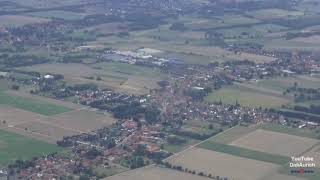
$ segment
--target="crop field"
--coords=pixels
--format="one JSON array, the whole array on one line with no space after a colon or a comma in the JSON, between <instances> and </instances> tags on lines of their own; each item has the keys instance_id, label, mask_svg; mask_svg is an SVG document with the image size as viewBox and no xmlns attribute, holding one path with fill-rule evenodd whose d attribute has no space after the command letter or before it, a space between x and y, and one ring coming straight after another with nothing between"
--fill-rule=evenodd
<instances>
[{"instance_id":1,"label":"crop field","mask_svg":"<svg viewBox=\"0 0 320 180\"><path fill-rule=\"evenodd\" d=\"M277 171L275 170L281 166L275 164L253 160L235 156L200 148L194 148L179 155L179 156L169 160L170 164L179 165L185 168L203 172L208 174L210 173L214 176L226 177L231 179L250 180L256 180L261 178L271 173Z\"/></svg>"},{"instance_id":2,"label":"crop field","mask_svg":"<svg viewBox=\"0 0 320 180\"><path fill-rule=\"evenodd\" d=\"M198 147L201 148L224 153L236 156L245 158L250 159L272 163L276 164L283 165L290 161L289 157L267 153L259 151L251 150L254 149L249 147L247 148L234 146L234 144L229 145L211 142L210 140L199 145Z\"/></svg>"},{"instance_id":3,"label":"crop field","mask_svg":"<svg viewBox=\"0 0 320 180\"><path fill-rule=\"evenodd\" d=\"M300 37L292 39L291 41L306 43L319 44L320 38L320 36L318 35L314 35L316 36L304 37Z\"/></svg>"},{"instance_id":4,"label":"crop field","mask_svg":"<svg viewBox=\"0 0 320 180\"><path fill-rule=\"evenodd\" d=\"M297 85L302 87L309 88L320 88L320 78L310 76L306 76L302 75L303 76L282 77L273 78L271 79L261 80L256 83L256 86L264 88L278 91L282 92L288 88L291 87L293 87L295 82L297 83Z\"/></svg>"},{"instance_id":5,"label":"crop field","mask_svg":"<svg viewBox=\"0 0 320 180\"><path fill-rule=\"evenodd\" d=\"M31 112L15 108L1 105L0 108L0 120L2 124L4 120L8 126L13 126L22 122L24 122L27 120L35 119L39 119L45 117L45 116Z\"/></svg>"},{"instance_id":6,"label":"crop field","mask_svg":"<svg viewBox=\"0 0 320 180\"><path fill-rule=\"evenodd\" d=\"M149 92L149 89L157 88L157 81L161 80L162 77L166 77L159 70L127 64L117 63L103 63L90 66L79 64L48 64L38 65L27 67L22 69L33 71L37 71L43 73L56 73L64 75L66 81L73 84L90 83L94 83L101 87L108 88L113 88L120 91L128 92L134 94L141 94ZM87 77L99 77L103 79L99 81L90 79Z\"/></svg>"},{"instance_id":7,"label":"crop field","mask_svg":"<svg viewBox=\"0 0 320 180\"><path fill-rule=\"evenodd\" d=\"M265 43L264 49L270 50L274 50L276 49L290 52L295 50L310 51L317 51L320 49L318 43L314 43L300 42L292 40L286 40L283 38L276 39L278 38L267 41Z\"/></svg>"},{"instance_id":8,"label":"crop field","mask_svg":"<svg viewBox=\"0 0 320 180\"><path fill-rule=\"evenodd\" d=\"M58 100L41 96L31 94L27 92L19 91L18 91L9 90L4 92L10 96L13 96L26 99L30 99L35 101L44 102L51 104L59 105L65 107L69 109L68 111L64 111L66 112L70 111L70 110L83 108L84 106L77 104L72 103L65 101Z\"/></svg>"},{"instance_id":9,"label":"crop field","mask_svg":"<svg viewBox=\"0 0 320 180\"><path fill-rule=\"evenodd\" d=\"M268 19L285 18L290 18L302 16L304 15L304 13L300 11L291 11L280 9L265 9L261 10L253 11L246 14L253 16L258 19Z\"/></svg>"},{"instance_id":10,"label":"crop field","mask_svg":"<svg viewBox=\"0 0 320 180\"><path fill-rule=\"evenodd\" d=\"M33 157L40 156L46 154L47 154L61 150L60 148L59 148L55 145L49 144L30 138L19 135L9 132L1 130L0 131L0 166L3 165L7 165L5 164L11 163L18 159L24 159L22 160L30 159Z\"/></svg>"},{"instance_id":11,"label":"crop field","mask_svg":"<svg viewBox=\"0 0 320 180\"><path fill-rule=\"evenodd\" d=\"M81 132L73 130L74 129L68 129L64 127L60 127L59 125L55 125L51 123L46 123L42 121L28 121L30 122L20 123L13 127L14 128L21 131L26 131L26 133L29 133L37 135L44 140L48 139L47 143L48 142L52 142L53 143L57 141L57 140L61 140L64 136L70 136L78 134L82 133ZM50 139L51 141L48 140Z\"/></svg>"},{"instance_id":12,"label":"crop field","mask_svg":"<svg viewBox=\"0 0 320 180\"><path fill-rule=\"evenodd\" d=\"M12 27L21 26L29 24L44 23L50 21L47 19L36 17L23 16L15 15L3 15L1 16L0 17L0 26L8 27Z\"/></svg>"},{"instance_id":13,"label":"crop field","mask_svg":"<svg viewBox=\"0 0 320 180\"><path fill-rule=\"evenodd\" d=\"M179 19L179 21L184 22L187 28L191 29L192 30L199 30L216 28L227 27L239 25L248 24L252 24L259 23L259 20L238 15L239 16L227 15L225 16L217 16L209 19L196 17L189 16L185 16Z\"/></svg>"},{"instance_id":14,"label":"crop field","mask_svg":"<svg viewBox=\"0 0 320 180\"><path fill-rule=\"evenodd\" d=\"M83 14L72 12L56 10L54 11L49 11L43 12L45 11L37 12L36 12L25 14L29 16L44 18L47 18L52 19L50 18L57 19L72 20L76 20L80 19L84 17L84 14Z\"/></svg>"},{"instance_id":15,"label":"crop field","mask_svg":"<svg viewBox=\"0 0 320 180\"><path fill-rule=\"evenodd\" d=\"M148 167L130 171L113 176L105 178L104 180L154 180L201 180L205 180L208 178L201 177L197 175L194 175L187 173L177 171L159 167L151 166Z\"/></svg>"},{"instance_id":16,"label":"crop field","mask_svg":"<svg viewBox=\"0 0 320 180\"><path fill-rule=\"evenodd\" d=\"M90 27L85 29L86 30L93 32L99 35L108 35L110 34L122 32L127 30L127 25L124 23L105 23L107 24L102 24Z\"/></svg>"},{"instance_id":17,"label":"crop field","mask_svg":"<svg viewBox=\"0 0 320 180\"><path fill-rule=\"evenodd\" d=\"M28 98L21 97L9 95L9 94L4 92L0 92L0 104L14 107L20 109L48 116L66 112L71 110L69 108L55 104L50 103Z\"/></svg>"},{"instance_id":18,"label":"crop field","mask_svg":"<svg viewBox=\"0 0 320 180\"><path fill-rule=\"evenodd\" d=\"M34 137L35 136L42 140L52 143L54 143L58 140L60 140L65 136L69 136L83 133L87 133L99 128L111 126L110 125L116 121L110 114L104 114L93 111L82 109L75 110L65 113L53 116L45 116L13 108L12 107L0 106L0 112L5 112L7 114L1 114L0 117L1 122L0 127L1 128L21 134ZM8 114L7 112L12 112L13 114Z\"/></svg>"},{"instance_id":19,"label":"crop field","mask_svg":"<svg viewBox=\"0 0 320 180\"><path fill-rule=\"evenodd\" d=\"M174 45L170 46L163 46L153 47L164 51L179 53L196 55L208 57L216 61L221 61L219 62L230 60L228 61L247 60L245 59L258 63L269 62L274 60L274 58L272 57L258 55L247 53L235 54L234 52L228 51L218 47L201 46L189 45Z\"/></svg>"},{"instance_id":20,"label":"crop field","mask_svg":"<svg viewBox=\"0 0 320 180\"><path fill-rule=\"evenodd\" d=\"M273 24L261 24L257 25L254 25L245 27L241 27L229 28L219 30L217 31L223 34L225 38L230 39L251 39L254 37L255 39L265 37L263 36L268 36L269 34L279 32L284 31L288 29L287 27ZM248 35L243 35L245 33Z\"/></svg>"},{"instance_id":21,"label":"crop field","mask_svg":"<svg viewBox=\"0 0 320 180\"><path fill-rule=\"evenodd\" d=\"M217 91L213 92L206 97L206 100L210 102L220 102L220 99L223 103L232 104L236 104L236 101L237 102L242 105L252 107L261 107L265 108L276 107L281 107L281 105L290 103L292 101L286 97L282 97L281 93L277 92L270 91L270 92L263 89L258 89L254 87L248 86L249 87L243 86L234 85L232 86L223 88Z\"/></svg>"},{"instance_id":22,"label":"crop field","mask_svg":"<svg viewBox=\"0 0 320 180\"><path fill-rule=\"evenodd\" d=\"M252 132L257 129L257 126L253 126L247 127L238 125L231 129L226 132L223 132L219 134L218 135L213 137L214 138L209 139L209 141L222 144L228 144L244 135L248 134L248 133Z\"/></svg>"},{"instance_id":23,"label":"crop field","mask_svg":"<svg viewBox=\"0 0 320 180\"><path fill-rule=\"evenodd\" d=\"M296 136L281 133L273 132L259 129L254 131L232 142L230 145L236 146L238 147L251 149L257 151L286 156L291 156L295 155L296 156L302 153L307 150L311 147L319 142L317 139L314 139ZM263 141L260 140L263 139Z\"/></svg>"},{"instance_id":24,"label":"crop field","mask_svg":"<svg viewBox=\"0 0 320 180\"><path fill-rule=\"evenodd\" d=\"M314 131L307 129L301 129L293 128L276 124L269 123L266 123L259 125L259 128L264 130L276 132L290 135L304 137L314 139L318 139L319 137L318 133L315 131Z\"/></svg>"},{"instance_id":25,"label":"crop field","mask_svg":"<svg viewBox=\"0 0 320 180\"><path fill-rule=\"evenodd\" d=\"M234 104L237 102L244 106L270 108L270 107L277 108L281 107L283 105L287 105L294 104L294 100L292 96L284 95L283 92L288 88L293 87L296 82L298 87L311 88L320 88L320 78L315 76L297 75L298 76L283 77L279 77L270 79L260 80L256 82L244 83L238 83L232 86L222 88L222 89L213 92L206 97L206 100L210 102L220 102L220 99L223 103ZM313 103L312 101L301 104L306 105Z\"/></svg>"},{"instance_id":26,"label":"crop field","mask_svg":"<svg viewBox=\"0 0 320 180\"><path fill-rule=\"evenodd\" d=\"M76 111L73 111L54 116L45 119L49 122L56 124L58 124L63 127L76 129L76 130L85 132L89 132L93 130L112 125L115 121L115 119L109 114L98 113L98 112L86 110L80 110Z\"/></svg>"},{"instance_id":27,"label":"crop field","mask_svg":"<svg viewBox=\"0 0 320 180\"><path fill-rule=\"evenodd\" d=\"M309 130L297 129L289 128L274 124L258 124L260 125L246 127L242 126L237 126L227 131L221 133L202 143L196 147L185 151L168 159L171 164L194 170L208 174L210 173L214 176L227 177L232 179L245 180L255 179L264 180L299 180L306 179L314 180L318 177L316 173L310 176L292 176L288 163L291 161L290 156L309 155L317 158L320 151L319 141L311 138L316 136L316 133Z\"/></svg>"},{"instance_id":28,"label":"crop field","mask_svg":"<svg viewBox=\"0 0 320 180\"><path fill-rule=\"evenodd\" d=\"M200 142L199 140L188 138L184 138L186 139L186 143L180 144L179 145L171 144L168 143L164 144L163 149L167 151L172 153L176 153L185 149L186 149L191 146L195 144ZM185 137L180 137L183 138Z\"/></svg>"},{"instance_id":29,"label":"crop field","mask_svg":"<svg viewBox=\"0 0 320 180\"><path fill-rule=\"evenodd\" d=\"M72 103L37 96L22 92L16 91L0 91L0 122L1 120L0 128L5 129L12 132L39 139L50 143L54 143L59 140L64 136L68 136L82 133L86 133L99 128L109 126L116 121L114 119L110 114L105 114L94 111Z\"/></svg>"}]
</instances>

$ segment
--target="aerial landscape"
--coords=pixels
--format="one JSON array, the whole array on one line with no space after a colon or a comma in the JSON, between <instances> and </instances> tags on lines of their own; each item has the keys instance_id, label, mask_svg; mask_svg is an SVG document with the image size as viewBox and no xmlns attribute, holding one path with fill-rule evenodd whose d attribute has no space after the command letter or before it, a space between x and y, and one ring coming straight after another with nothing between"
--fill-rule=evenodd
<instances>
[{"instance_id":1,"label":"aerial landscape","mask_svg":"<svg viewBox=\"0 0 320 180\"><path fill-rule=\"evenodd\" d=\"M320 180L320 0L0 0L0 180L209 180Z\"/></svg>"}]
</instances>

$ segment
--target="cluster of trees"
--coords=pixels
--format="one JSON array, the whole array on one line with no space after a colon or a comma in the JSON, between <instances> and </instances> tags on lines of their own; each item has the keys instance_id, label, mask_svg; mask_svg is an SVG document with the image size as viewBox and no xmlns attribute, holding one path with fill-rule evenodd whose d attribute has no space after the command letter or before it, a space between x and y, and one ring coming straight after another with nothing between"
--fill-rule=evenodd
<instances>
[{"instance_id":1,"label":"cluster of trees","mask_svg":"<svg viewBox=\"0 0 320 180\"><path fill-rule=\"evenodd\" d=\"M139 12L128 15L124 19L125 21L129 21L130 22L128 26L129 30L131 31L144 30L149 29L156 28L160 25L165 23L165 16L152 16L149 14Z\"/></svg>"},{"instance_id":2,"label":"cluster of trees","mask_svg":"<svg viewBox=\"0 0 320 180\"><path fill-rule=\"evenodd\" d=\"M217 180L228 180L228 178L226 177L215 176L209 173L210 174L207 174L203 172L198 172L195 170L190 169L186 168L181 167L183 166L176 165L178 166L174 165L173 165L168 162L161 162L160 164L164 165L167 168L180 171L187 173L188 173L201 176Z\"/></svg>"},{"instance_id":3,"label":"cluster of trees","mask_svg":"<svg viewBox=\"0 0 320 180\"><path fill-rule=\"evenodd\" d=\"M130 169L134 169L139 168L145 166L145 162L143 157L141 156L134 156L130 158L127 162L130 168Z\"/></svg>"},{"instance_id":4,"label":"cluster of trees","mask_svg":"<svg viewBox=\"0 0 320 180\"><path fill-rule=\"evenodd\" d=\"M320 89L310 88L306 88L298 87L298 85L295 81L294 86L287 89L282 93L285 95L290 94L294 94L294 98L295 102L301 102L311 100L319 100L320 98Z\"/></svg>"},{"instance_id":5,"label":"cluster of trees","mask_svg":"<svg viewBox=\"0 0 320 180\"><path fill-rule=\"evenodd\" d=\"M7 67L13 67L28 66L38 64L46 63L50 61L49 59L44 58L32 55L13 55L11 56L7 56L3 58L0 59L0 63L6 66Z\"/></svg>"},{"instance_id":6,"label":"cluster of trees","mask_svg":"<svg viewBox=\"0 0 320 180\"><path fill-rule=\"evenodd\" d=\"M102 152L96 149L97 148L93 148L91 149L85 153L86 158L89 159L95 159L97 157L102 155Z\"/></svg>"},{"instance_id":7,"label":"cluster of trees","mask_svg":"<svg viewBox=\"0 0 320 180\"><path fill-rule=\"evenodd\" d=\"M210 46L214 46L212 45L224 47L226 44L224 40L224 38L223 34L219 33L215 31L210 30L205 33L205 38L208 42Z\"/></svg>"},{"instance_id":8,"label":"cluster of trees","mask_svg":"<svg viewBox=\"0 0 320 180\"><path fill-rule=\"evenodd\" d=\"M292 108L296 111L299 111L307 113L317 114L320 115L320 105L315 105L313 104L309 106L310 107L296 105Z\"/></svg>"},{"instance_id":9,"label":"cluster of trees","mask_svg":"<svg viewBox=\"0 0 320 180\"><path fill-rule=\"evenodd\" d=\"M295 111L283 109L277 110L271 109L271 112L277 112L282 115L288 117L290 117L298 119L303 119L309 121L320 122L320 116L316 115L303 112L299 111Z\"/></svg>"},{"instance_id":10,"label":"cluster of trees","mask_svg":"<svg viewBox=\"0 0 320 180\"><path fill-rule=\"evenodd\" d=\"M176 22L172 24L169 29L175 31L186 31L187 29L187 28L184 23L180 22Z\"/></svg>"},{"instance_id":11,"label":"cluster of trees","mask_svg":"<svg viewBox=\"0 0 320 180\"><path fill-rule=\"evenodd\" d=\"M152 124L158 122L160 119L160 111L157 107L150 105L146 107L142 107L140 103L136 101L119 103L113 103L109 104L103 101L104 100L98 100L100 101L95 101L90 103L89 106L100 109L105 110L111 111L112 112L114 117L120 119L128 119L132 118L133 119L137 119L137 117L144 116L147 123Z\"/></svg>"},{"instance_id":12,"label":"cluster of trees","mask_svg":"<svg viewBox=\"0 0 320 180\"><path fill-rule=\"evenodd\" d=\"M188 141L184 138L181 138L177 136L169 136L167 139L168 143L176 145L180 145L185 143Z\"/></svg>"},{"instance_id":13,"label":"cluster of trees","mask_svg":"<svg viewBox=\"0 0 320 180\"><path fill-rule=\"evenodd\" d=\"M112 111L115 118L123 119L127 119L135 117L138 115L142 113L144 113L145 109L143 108L139 102L129 102L131 103L122 104L115 107L110 111Z\"/></svg>"},{"instance_id":14,"label":"cluster of trees","mask_svg":"<svg viewBox=\"0 0 320 180\"><path fill-rule=\"evenodd\" d=\"M90 90L94 91L98 90L98 86L95 84L91 83L87 83L85 84L78 84L71 86L67 87L71 90L76 91L83 91Z\"/></svg>"},{"instance_id":15,"label":"cluster of trees","mask_svg":"<svg viewBox=\"0 0 320 180\"><path fill-rule=\"evenodd\" d=\"M197 89L193 88L189 89L185 92L185 94L191 97L195 100L203 100L204 98L205 97L210 93L212 92L212 88L211 87L207 87L203 89Z\"/></svg>"}]
</instances>

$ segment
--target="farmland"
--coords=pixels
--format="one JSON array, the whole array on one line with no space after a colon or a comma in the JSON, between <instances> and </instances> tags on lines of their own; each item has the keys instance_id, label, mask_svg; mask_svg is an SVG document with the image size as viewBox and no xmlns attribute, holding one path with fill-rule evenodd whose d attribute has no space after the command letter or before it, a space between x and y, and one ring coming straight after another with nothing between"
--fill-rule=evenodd
<instances>
[{"instance_id":1,"label":"farmland","mask_svg":"<svg viewBox=\"0 0 320 180\"><path fill-rule=\"evenodd\" d=\"M13 132L24 135L34 137L38 139L43 140L50 143L54 143L58 140L62 139L65 136L69 136L89 132L98 128L111 126L110 125L115 122L114 118L107 114L103 114L96 112L84 109L80 109L61 114L50 116L46 116L10 107L6 106L0 106L0 112L6 112L5 114L1 114L0 117L2 122L0 127ZM7 114L11 112L13 114Z\"/></svg>"},{"instance_id":2,"label":"farmland","mask_svg":"<svg viewBox=\"0 0 320 180\"><path fill-rule=\"evenodd\" d=\"M281 9L263 9L265 10L260 10L252 12L249 12L248 14L253 16L258 19L267 19L284 18L290 18L302 16L304 15L304 13L300 11L289 11Z\"/></svg>"},{"instance_id":3,"label":"farmland","mask_svg":"<svg viewBox=\"0 0 320 180\"><path fill-rule=\"evenodd\" d=\"M287 129L281 126L272 124L262 124L260 125L246 127L242 126L237 126L225 132L223 132L205 141L196 147L185 151L168 159L171 164L194 170L208 174L218 175L222 177L234 178L247 180L248 179L257 179L266 180L279 178L284 179L303 179L307 176L299 177L289 176L290 169L287 164L291 160L289 156L294 155L298 156L302 154L307 155L314 155L315 151L318 151L318 146L319 140L307 137L312 137L316 133L311 131L296 129ZM309 179L314 179L318 176L316 174L306 177ZM193 159L196 155L197 160ZM257 148L262 145L264 147ZM242 172L250 172L250 174Z\"/></svg>"},{"instance_id":4,"label":"farmland","mask_svg":"<svg viewBox=\"0 0 320 180\"><path fill-rule=\"evenodd\" d=\"M246 106L257 107L262 107L266 108L273 107L281 107L281 105L286 104L290 102L290 100L285 97L281 97L281 95L270 93L266 93L258 91L260 90L249 88L248 87L233 85L235 86L227 87L225 88L212 93L207 97L206 98L207 101L212 102L219 102L220 100L224 103L231 104L236 104L237 102L242 105Z\"/></svg>"},{"instance_id":5,"label":"farmland","mask_svg":"<svg viewBox=\"0 0 320 180\"><path fill-rule=\"evenodd\" d=\"M290 105L295 104L293 97L283 94L284 91L289 88L294 86L295 82L298 87L313 88L319 88L319 78L315 77L302 75L286 77L280 77L268 79L260 80L255 82L243 83L240 84L238 83L231 86L227 86L224 88L217 91L214 91L206 97L206 100L210 102L221 102L229 104L234 104L237 102L242 105L252 107L275 108L279 108L283 105Z\"/></svg>"},{"instance_id":6,"label":"farmland","mask_svg":"<svg viewBox=\"0 0 320 180\"><path fill-rule=\"evenodd\" d=\"M261 131L260 129L255 131L232 142L231 145L244 148L248 148L254 150L264 152L286 156L291 155L298 155L302 153L317 143L318 143L318 140L314 139L307 138L295 136L279 133L262 130ZM260 141L260 139L263 139L263 142ZM274 145L277 144L277 146Z\"/></svg>"},{"instance_id":7,"label":"farmland","mask_svg":"<svg viewBox=\"0 0 320 180\"><path fill-rule=\"evenodd\" d=\"M10 163L18 159L24 160L50 153L59 151L62 150L55 145L48 144L37 140L12 133L6 131L0 130L0 166L3 165Z\"/></svg>"},{"instance_id":8,"label":"farmland","mask_svg":"<svg viewBox=\"0 0 320 180\"><path fill-rule=\"evenodd\" d=\"M139 169L132 171L130 171L104 179L105 180L151 180L149 179L158 180L166 179L171 180L177 180L181 179L186 180L204 180L208 178L201 177L194 175L192 175L185 173L158 167L156 167L150 166L152 167L148 167Z\"/></svg>"},{"instance_id":9,"label":"farmland","mask_svg":"<svg viewBox=\"0 0 320 180\"><path fill-rule=\"evenodd\" d=\"M48 11L44 12L37 12L25 14L27 15L35 17L46 18L60 19L69 20L75 20L80 19L84 17L84 15L77 13L65 11Z\"/></svg>"},{"instance_id":10,"label":"farmland","mask_svg":"<svg viewBox=\"0 0 320 180\"><path fill-rule=\"evenodd\" d=\"M255 180L263 177L270 173L275 171L279 166L274 164L247 159L209 150L199 148L195 148L186 152L176 158L169 160L169 162L173 164L182 166L182 167L207 173L210 173L216 176L241 179L246 180ZM193 157L197 157L196 159ZM252 173L245 173L250 172Z\"/></svg>"},{"instance_id":11,"label":"farmland","mask_svg":"<svg viewBox=\"0 0 320 180\"><path fill-rule=\"evenodd\" d=\"M11 96L7 94L4 92L0 92L0 104L14 107L32 112L44 115L53 115L65 112L72 110L71 109L61 106L45 102L38 101L31 99L13 96Z\"/></svg>"},{"instance_id":12,"label":"farmland","mask_svg":"<svg viewBox=\"0 0 320 180\"><path fill-rule=\"evenodd\" d=\"M91 67L80 64L50 64L38 65L24 68L24 70L28 70L37 71L43 73L57 73L61 74L65 76L66 81L72 84L91 83L95 83L100 86L104 88L113 88L121 91L140 94L146 92L150 89L157 87L156 81L163 79L165 75L158 71L150 68L118 63L102 63L100 64L96 64ZM100 81L92 80L87 77L96 77L98 76L103 79Z\"/></svg>"},{"instance_id":13,"label":"farmland","mask_svg":"<svg viewBox=\"0 0 320 180\"><path fill-rule=\"evenodd\" d=\"M47 19L35 17L24 16L8 15L4 15L0 16L0 26L11 27L21 26L29 24L33 24L40 23L48 22L49 20Z\"/></svg>"},{"instance_id":14,"label":"farmland","mask_svg":"<svg viewBox=\"0 0 320 180\"><path fill-rule=\"evenodd\" d=\"M0 117L1 123L0 128L29 137L31 137L51 143L55 144L57 140L61 139L65 136L70 136L85 132L89 132L98 128L109 126L115 122L111 115L97 112L87 109L82 106L66 102L28 94L21 91L14 91L6 90L5 87L6 82L3 82L3 91L0 91Z\"/></svg>"},{"instance_id":15,"label":"farmland","mask_svg":"<svg viewBox=\"0 0 320 180\"><path fill-rule=\"evenodd\" d=\"M245 158L250 159L272 163L282 165L288 162L289 162L290 158L283 156L279 156L267 153L263 153L258 151L246 149L247 147L245 148L241 147L237 147L229 145L214 143L209 141L199 145L199 149L200 148L211 150L213 151L225 153ZM232 145L235 145L233 142ZM248 147L248 148L252 149L249 147Z\"/></svg>"}]
</instances>

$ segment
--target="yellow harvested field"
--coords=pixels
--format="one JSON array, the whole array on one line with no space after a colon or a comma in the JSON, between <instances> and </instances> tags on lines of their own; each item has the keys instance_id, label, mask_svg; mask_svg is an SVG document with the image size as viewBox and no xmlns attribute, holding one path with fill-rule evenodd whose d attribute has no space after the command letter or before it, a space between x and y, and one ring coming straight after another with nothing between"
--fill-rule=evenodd
<instances>
[{"instance_id":1,"label":"yellow harvested field","mask_svg":"<svg viewBox=\"0 0 320 180\"><path fill-rule=\"evenodd\" d=\"M121 174L106 178L103 180L208 180L208 178L206 178L191 174L182 172L159 167L151 166L152 167L148 167L130 171Z\"/></svg>"},{"instance_id":2,"label":"yellow harvested field","mask_svg":"<svg viewBox=\"0 0 320 180\"><path fill-rule=\"evenodd\" d=\"M49 123L35 122L25 122L27 123L23 123L16 126L14 127L20 129L23 131L27 131L31 133L36 134L40 136L46 136L56 140L60 140L65 136L70 136L78 134L80 134L80 132L71 130L72 129L66 129L62 127L57 126L53 126L55 125Z\"/></svg>"},{"instance_id":3,"label":"yellow harvested field","mask_svg":"<svg viewBox=\"0 0 320 180\"><path fill-rule=\"evenodd\" d=\"M268 131L260 129L258 129L232 142L230 145L232 145L244 148L258 151L290 157L294 155L299 155L307 150L319 142L318 140L314 139L285 134L281 133Z\"/></svg>"},{"instance_id":4,"label":"yellow harvested field","mask_svg":"<svg viewBox=\"0 0 320 180\"><path fill-rule=\"evenodd\" d=\"M98 113L98 112L86 110L81 110L77 111L73 111L61 114L56 115L48 118L47 120L48 122L57 124L62 127L71 128L75 129L79 131L89 132L100 128L112 125L116 120L109 114Z\"/></svg>"},{"instance_id":5,"label":"yellow harvested field","mask_svg":"<svg viewBox=\"0 0 320 180\"><path fill-rule=\"evenodd\" d=\"M257 180L276 172L281 166L270 163L254 160L243 158L222 153L204 149L196 148L187 151L174 158L169 160L170 163L174 165L179 165L183 167L199 172L203 172L207 174L211 173L214 176L227 177L228 179L247 180Z\"/></svg>"},{"instance_id":6,"label":"yellow harvested field","mask_svg":"<svg viewBox=\"0 0 320 180\"><path fill-rule=\"evenodd\" d=\"M0 126L14 126L17 124L28 121L31 121L35 119L40 119L45 117L45 116L27 111L26 111L12 107L4 106L1 105L0 108L0 119L1 123ZM4 122L5 120L5 124Z\"/></svg>"}]
</instances>

